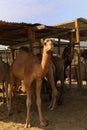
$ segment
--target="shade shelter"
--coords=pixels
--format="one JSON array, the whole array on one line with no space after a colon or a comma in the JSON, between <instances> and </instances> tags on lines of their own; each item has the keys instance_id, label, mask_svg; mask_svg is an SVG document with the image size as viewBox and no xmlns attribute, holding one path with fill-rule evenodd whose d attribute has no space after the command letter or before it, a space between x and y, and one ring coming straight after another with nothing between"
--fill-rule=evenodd
<instances>
[{"instance_id":1,"label":"shade shelter","mask_svg":"<svg viewBox=\"0 0 87 130\"><path fill-rule=\"evenodd\" d=\"M83 18L78 18L74 20L72 20L72 21L60 24L58 24L50 26L44 25L37 23L33 24L29 23L15 23L3 21L0 21L0 44L3 45L10 46L8 47L13 48L27 44L29 44L32 50L32 43L41 39L42 38L50 37L51 38L58 38L60 42L60 39L67 40L69 40L71 44L73 42L77 43L78 49L78 54L79 64L78 62L79 68L79 79L80 83L79 83L81 86L81 75L80 58L80 41L86 41L87 39L87 20ZM72 47L72 44L71 45Z\"/></svg>"}]
</instances>

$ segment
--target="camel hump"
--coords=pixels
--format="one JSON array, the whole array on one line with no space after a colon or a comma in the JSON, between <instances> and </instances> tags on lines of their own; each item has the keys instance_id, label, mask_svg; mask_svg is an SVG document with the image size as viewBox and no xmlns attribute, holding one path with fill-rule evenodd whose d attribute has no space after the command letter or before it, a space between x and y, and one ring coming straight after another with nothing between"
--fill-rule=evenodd
<instances>
[{"instance_id":1,"label":"camel hump","mask_svg":"<svg viewBox=\"0 0 87 130\"><path fill-rule=\"evenodd\" d=\"M20 47L20 50L22 50L26 52L29 52L29 48L24 46Z\"/></svg>"}]
</instances>

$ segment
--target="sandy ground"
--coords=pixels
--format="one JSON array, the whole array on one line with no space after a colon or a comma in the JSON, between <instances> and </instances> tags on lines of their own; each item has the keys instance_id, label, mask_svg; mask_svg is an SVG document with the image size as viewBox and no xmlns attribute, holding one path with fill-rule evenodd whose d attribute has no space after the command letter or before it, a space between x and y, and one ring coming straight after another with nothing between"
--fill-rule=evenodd
<instances>
[{"instance_id":1,"label":"sandy ground","mask_svg":"<svg viewBox=\"0 0 87 130\"><path fill-rule=\"evenodd\" d=\"M32 127L30 128L24 128L25 121L26 115L26 108L25 101L26 97L22 95L20 96L18 96L18 105L21 111L20 113L14 113L14 115L10 117L8 117L7 112L6 104L3 103L1 99L1 94L0 97L0 130L34 130L87 130L87 90L85 91L78 90L74 88L75 89L67 90L65 94L65 98L63 104L64 105L59 106L57 105L55 109L52 111L48 109L49 102L48 101L44 101L42 104L43 113L45 118L49 123L50 124L46 127L41 127L39 124L38 113L33 111L31 113L31 121Z\"/></svg>"}]
</instances>

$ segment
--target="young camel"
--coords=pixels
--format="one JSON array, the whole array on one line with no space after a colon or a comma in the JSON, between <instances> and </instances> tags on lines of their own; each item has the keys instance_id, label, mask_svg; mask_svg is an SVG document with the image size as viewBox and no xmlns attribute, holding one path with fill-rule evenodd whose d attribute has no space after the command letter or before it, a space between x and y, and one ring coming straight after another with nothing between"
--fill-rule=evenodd
<instances>
[{"instance_id":1,"label":"young camel","mask_svg":"<svg viewBox=\"0 0 87 130\"><path fill-rule=\"evenodd\" d=\"M41 105L41 100L40 95L42 82L42 78L45 76L48 71L48 69L50 65L51 52L53 49L53 43L52 39L48 38L43 41L43 52L41 64L40 63L37 57L32 54L31 52L27 52L22 49L20 51L16 59L13 63L11 67L11 72L10 70L11 74L10 76L11 81L10 82L11 84L9 94L9 99L10 99L9 103L8 107L9 105L8 111L9 109L9 113L10 115L11 107L11 102L12 88L13 82L15 77L21 80L24 80L24 82L26 90L27 98L26 102L27 108L27 114L25 128L31 127L30 126L30 115L31 99L31 89L33 81L36 81L36 102L38 110L40 123L42 126L46 126L47 124L47 123L44 119L42 114Z\"/></svg>"}]
</instances>

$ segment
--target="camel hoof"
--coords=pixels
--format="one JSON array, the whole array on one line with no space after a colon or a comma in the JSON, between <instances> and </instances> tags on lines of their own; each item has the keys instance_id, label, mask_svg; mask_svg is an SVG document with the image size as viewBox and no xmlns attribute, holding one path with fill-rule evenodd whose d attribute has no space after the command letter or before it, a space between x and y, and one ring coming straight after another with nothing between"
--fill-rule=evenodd
<instances>
[{"instance_id":1,"label":"camel hoof","mask_svg":"<svg viewBox=\"0 0 87 130\"><path fill-rule=\"evenodd\" d=\"M44 121L39 124L43 127L44 127L48 126L48 122L46 121Z\"/></svg>"},{"instance_id":2,"label":"camel hoof","mask_svg":"<svg viewBox=\"0 0 87 130\"><path fill-rule=\"evenodd\" d=\"M48 107L50 110L52 106L52 105L51 103Z\"/></svg>"},{"instance_id":3,"label":"camel hoof","mask_svg":"<svg viewBox=\"0 0 87 130\"><path fill-rule=\"evenodd\" d=\"M25 124L24 128L30 128L32 126L29 124Z\"/></svg>"},{"instance_id":4,"label":"camel hoof","mask_svg":"<svg viewBox=\"0 0 87 130\"><path fill-rule=\"evenodd\" d=\"M52 106L54 105L50 105L47 107L51 110L54 110L55 106L56 105Z\"/></svg>"},{"instance_id":5,"label":"camel hoof","mask_svg":"<svg viewBox=\"0 0 87 130\"><path fill-rule=\"evenodd\" d=\"M54 107L51 107L50 110L54 110Z\"/></svg>"}]
</instances>

